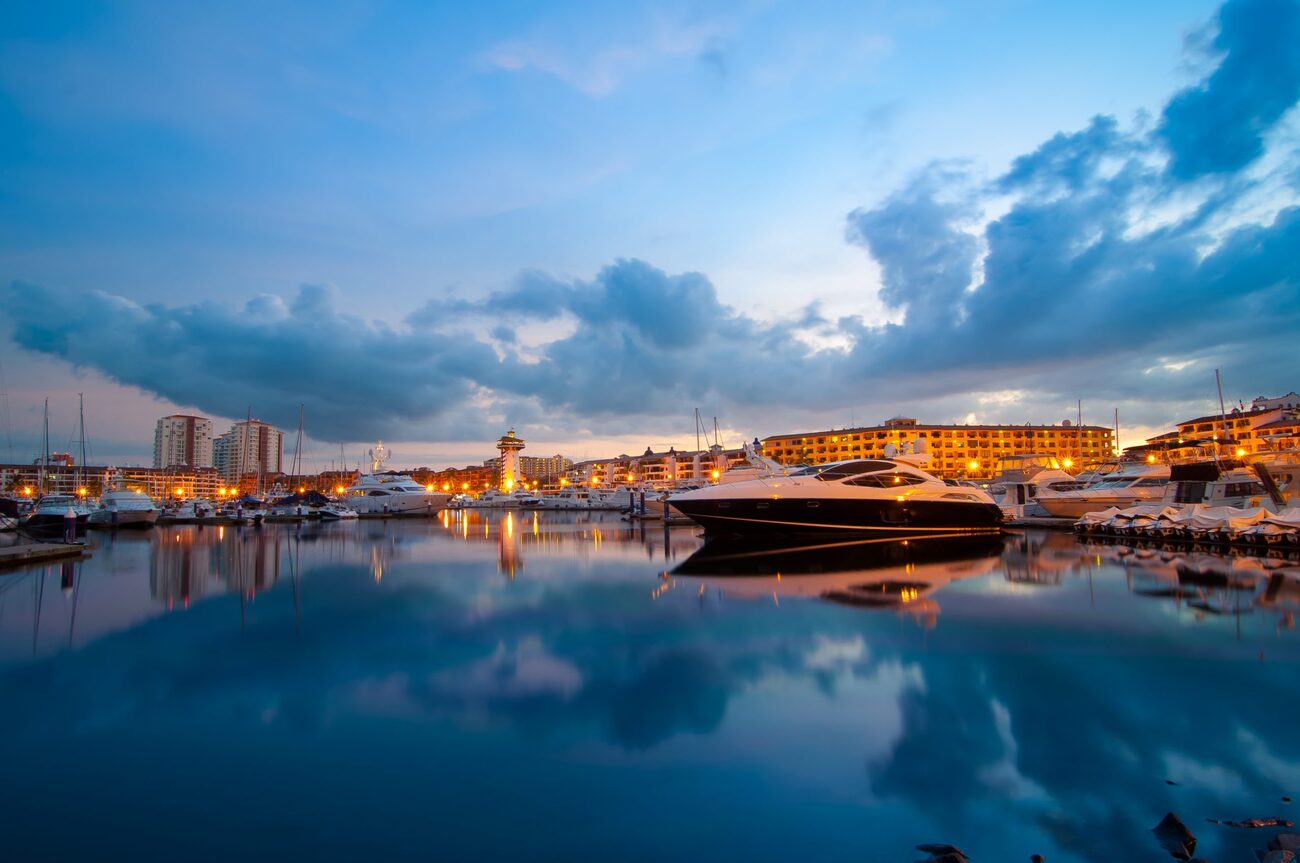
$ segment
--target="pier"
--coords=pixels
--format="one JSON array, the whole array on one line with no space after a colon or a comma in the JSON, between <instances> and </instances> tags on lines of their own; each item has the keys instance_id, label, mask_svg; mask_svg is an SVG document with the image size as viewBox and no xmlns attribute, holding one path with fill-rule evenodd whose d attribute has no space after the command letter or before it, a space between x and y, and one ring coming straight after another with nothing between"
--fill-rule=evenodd
<instances>
[{"instance_id":1,"label":"pier","mask_svg":"<svg viewBox=\"0 0 1300 863\"><path fill-rule=\"evenodd\" d=\"M34 542L0 548L0 569L4 569L52 560L86 556L91 547L84 543L72 543Z\"/></svg>"}]
</instances>

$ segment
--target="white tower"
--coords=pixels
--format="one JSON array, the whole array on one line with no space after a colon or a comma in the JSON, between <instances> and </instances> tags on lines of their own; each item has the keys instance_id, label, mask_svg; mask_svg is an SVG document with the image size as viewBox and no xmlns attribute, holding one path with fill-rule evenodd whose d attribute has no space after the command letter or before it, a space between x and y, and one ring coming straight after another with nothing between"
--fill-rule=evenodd
<instances>
[{"instance_id":1,"label":"white tower","mask_svg":"<svg viewBox=\"0 0 1300 863\"><path fill-rule=\"evenodd\" d=\"M510 429L506 434L498 440L496 445L500 453L500 471L499 490L506 493L512 491L519 478L519 452L525 448L525 441L517 436L514 430Z\"/></svg>"}]
</instances>

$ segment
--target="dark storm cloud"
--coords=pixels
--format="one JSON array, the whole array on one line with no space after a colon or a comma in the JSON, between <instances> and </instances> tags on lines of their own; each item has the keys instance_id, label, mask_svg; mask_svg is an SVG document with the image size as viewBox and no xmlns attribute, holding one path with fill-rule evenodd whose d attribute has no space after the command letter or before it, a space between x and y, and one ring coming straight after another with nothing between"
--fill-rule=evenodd
<instances>
[{"instance_id":1,"label":"dark storm cloud","mask_svg":"<svg viewBox=\"0 0 1300 863\"><path fill-rule=\"evenodd\" d=\"M1242 169L1264 152L1264 137L1300 96L1300 8L1290 0L1232 0L1221 7L1217 16L1218 31L1211 47L1224 56L1220 65L1206 80L1177 94L1164 109L1158 133L1170 149L1172 174L1184 179Z\"/></svg>"},{"instance_id":2,"label":"dark storm cloud","mask_svg":"<svg viewBox=\"0 0 1300 863\"><path fill-rule=\"evenodd\" d=\"M972 392L1023 389L1022 421L1075 397L1127 399L1138 406L1137 422L1163 423L1208 391L1208 369L1218 366L1262 392L1295 388L1293 369L1276 359L1287 354L1300 328L1300 228L1293 165L1251 174L1272 140L1282 154L1298 150L1277 134L1300 94L1300 6L1293 0L1232 0L1215 18L1216 68L1165 104L1154 132L1099 115L1081 130L1057 133L990 182L962 164L934 165L878 204L848 214L846 236L880 264L880 298L901 321L875 327L856 315L829 322L813 298L793 320L766 322L723 303L705 274L665 272L641 260L617 260L586 281L527 271L509 288L478 299L433 298L396 327L340 314L329 289L305 286L287 308L276 297L253 300L239 310L217 303L142 306L110 295L15 284L2 292L18 345L103 372L123 383L224 416L241 416L249 404L267 419L292 425L298 401L305 401L313 437L359 440L396 431L428 439L491 436L465 419L550 422L557 428L647 429L647 419L684 414L694 405L713 405L741 422L767 417L774 406L818 412L866 402L878 405L965 398ZM831 336L838 348L813 349L808 340Z\"/></svg>"}]
</instances>

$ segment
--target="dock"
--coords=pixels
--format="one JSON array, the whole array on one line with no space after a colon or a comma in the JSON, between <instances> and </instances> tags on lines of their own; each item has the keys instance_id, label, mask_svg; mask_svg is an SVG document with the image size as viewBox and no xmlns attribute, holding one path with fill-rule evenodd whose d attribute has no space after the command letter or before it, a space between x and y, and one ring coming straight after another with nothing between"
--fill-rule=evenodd
<instances>
[{"instance_id":1,"label":"dock","mask_svg":"<svg viewBox=\"0 0 1300 863\"><path fill-rule=\"evenodd\" d=\"M49 542L23 543L22 544L0 548L0 569L26 565L51 560L80 557L87 553L90 547L81 542L69 544Z\"/></svg>"},{"instance_id":2,"label":"dock","mask_svg":"<svg viewBox=\"0 0 1300 863\"><path fill-rule=\"evenodd\" d=\"M1077 519L1069 517L1064 518L1045 516L1029 516L1007 520L1004 525L1010 527L1031 527L1061 530L1072 530Z\"/></svg>"}]
</instances>

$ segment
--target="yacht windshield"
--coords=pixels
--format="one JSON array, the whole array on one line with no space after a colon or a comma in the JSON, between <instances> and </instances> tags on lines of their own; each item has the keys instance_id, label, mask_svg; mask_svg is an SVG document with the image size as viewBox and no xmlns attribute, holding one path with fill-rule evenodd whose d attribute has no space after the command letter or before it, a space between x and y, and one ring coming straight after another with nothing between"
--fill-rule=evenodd
<instances>
[{"instance_id":1,"label":"yacht windshield","mask_svg":"<svg viewBox=\"0 0 1300 863\"><path fill-rule=\"evenodd\" d=\"M862 474L894 469L894 464L886 461L872 460L860 460L809 468L795 475L815 476L821 481L835 481Z\"/></svg>"}]
</instances>

